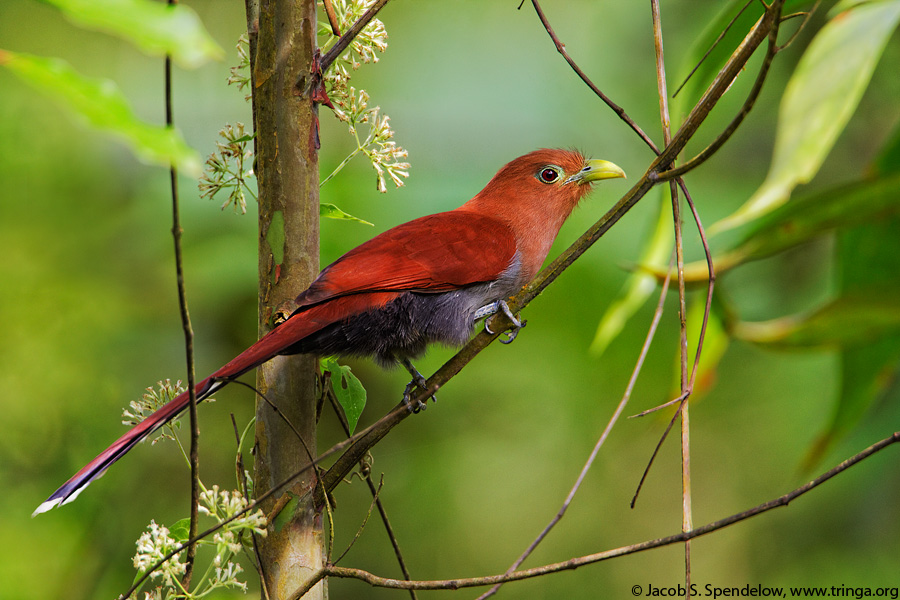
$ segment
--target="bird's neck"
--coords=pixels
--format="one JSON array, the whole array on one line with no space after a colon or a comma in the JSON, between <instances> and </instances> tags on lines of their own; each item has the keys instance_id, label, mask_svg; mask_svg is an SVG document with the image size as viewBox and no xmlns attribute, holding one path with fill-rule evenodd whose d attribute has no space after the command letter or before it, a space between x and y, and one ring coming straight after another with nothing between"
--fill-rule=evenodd
<instances>
[{"instance_id":1,"label":"bird's neck","mask_svg":"<svg viewBox=\"0 0 900 600\"><path fill-rule=\"evenodd\" d=\"M508 225L516 237L522 270L520 278L523 285L529 281L536 275L547 256L554 241L562 225L570 214L574 206L570 204L562 205L550 198L537 200L534 202L486 197L480 194L456 210L475 212L495 218Z\"/></svg>"}]
</instances>

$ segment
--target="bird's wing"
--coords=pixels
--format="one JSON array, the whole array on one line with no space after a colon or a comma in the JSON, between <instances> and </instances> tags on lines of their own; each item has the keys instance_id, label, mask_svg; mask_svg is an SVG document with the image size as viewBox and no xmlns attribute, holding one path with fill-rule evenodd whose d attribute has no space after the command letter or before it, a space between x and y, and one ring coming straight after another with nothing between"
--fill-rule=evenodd
<instances>
[{"instance_id":1,"label":"bird's wing","mask_svg":"<svg viewBox=\"0 0 900 600\"><path fill-rule=\"evenodd\" d=\"M512 263L516 250L516 239L511 229L502 221L479 213L457 210L423 217L398 226L381 234L352 250L324 269L308 289L296 298L297 307L308 307L336 297L368 292L401 291L442 292L472 284L496 280Z\"/></svg>"}]
</instances>

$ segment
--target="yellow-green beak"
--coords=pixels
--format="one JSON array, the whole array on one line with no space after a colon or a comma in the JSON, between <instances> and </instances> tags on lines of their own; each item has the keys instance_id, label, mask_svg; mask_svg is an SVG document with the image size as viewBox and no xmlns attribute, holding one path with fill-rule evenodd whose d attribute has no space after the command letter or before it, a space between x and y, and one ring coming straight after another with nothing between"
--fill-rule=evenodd
<instances>
[{"instance_id":1,"label":"yellow-green beak","mask_svg":"<svg viewBox=\"0 0 900 600\"><path fill-rule=\"evenodd\" d=\"M592 159L587 161L581 170L566 179L565 183L587 184L596 181L617 178L625 178L626 176L623 170L618 166L611 162L597 159Z\"/></svg>"}]
</instances>

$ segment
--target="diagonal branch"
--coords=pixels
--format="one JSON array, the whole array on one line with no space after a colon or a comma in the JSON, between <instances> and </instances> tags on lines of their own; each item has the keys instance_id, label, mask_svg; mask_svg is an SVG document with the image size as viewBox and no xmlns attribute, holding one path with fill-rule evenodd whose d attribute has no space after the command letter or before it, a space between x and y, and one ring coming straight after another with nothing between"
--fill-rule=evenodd
<instances>
[{"instance_id":1,"label":"diagonal branch","mask_svg":"<svg viewBox=\"0 0 900 600\"><path fill-rule=\"evenodd\" d=\"M321 72L325 72L337 58L341 53L345 51L355 38L369 23L386 4L390 0L377 0L335 43L319 60L319 67Z\"/></svg>"},{"instance_id":2,"label":"diagonal branch","mask_svg":"<svg viewBox=\"0 0 900 600\"><path fill-rule=\"evenodd\" d=\"M544 290L630 210L660 180L659 173L668 168L742 70L753 53L766 38L779 17L783 0L774 0L735 53L717 75L696 106L665 148L635 185L610 210L507 303L513 312L520 311ZM381 419L356 435L355 440L323 476L324 489L330 491L351 471L367 451L410 415L405 405L401 402ZM418 389L410 400L412 404L423 402L433 395L499 335L481 331L427 380L425 390ZM509 326L503 314L493 316L491 330L501 332L504 325ZM324 496L317 487L317 503L324 503Z\"/></svg>"},{"instance_id":3,"label":"diagonal branch","mask_svg":"<svg viewBox=\"0 0 900 600\"><path fill-rule=\"evenodd\" d=\"M546 537L549 533L564 516L609 434L623 412L629 401L658 326L661 319L671 277L668 271L661 289L658 303L648 332L625 391L617 407L597 441L573 486L564 501L562 507L525 551L519 556L506 572L507 575L515 571ZM480 596L475 600L485 600L495 594L500 588L502 584L498 583L487 592Z\"/></svg>"},{"instance_id":4,"label":"diagonal branch","mask_svg":"<svg viewBox=\"0 0 900 600\"><path fill-rule=\"evenodd\" d=\"M406 581L381 577L363 570L329 566L322 569L307 582L310 586L326 577L337 577L358 579L374 586L398 589L435 590L477 587L527 579L573 569L619 557L679 543L683 543L788 504L834 477L884 449L900 441L900 432L896 432L842 462L813 480L781 496L743 511L685 532L600 552L513 573L481 577L431 581ZM302 598L307 589L299 589L291 596L291 600Z\"/></svg>"},{"instance_id":5,"label":"diagonal branch","mask_svg":"<svg viewBox=\"0 0 900 600\"><path fill-rule=\"evenodd\" d=\"M406 580L410 581L411 577L395 534L378 492L381 486L376 486L371 476L371 470L369 464L363 460L358 464L378 510L401 570ZM331 387L325 385L324 393L328 398L345 434L349 437L351 432L346 418ZM418 600L414 590L410 590L411 600Z\"/></svg>"}]
</instances>

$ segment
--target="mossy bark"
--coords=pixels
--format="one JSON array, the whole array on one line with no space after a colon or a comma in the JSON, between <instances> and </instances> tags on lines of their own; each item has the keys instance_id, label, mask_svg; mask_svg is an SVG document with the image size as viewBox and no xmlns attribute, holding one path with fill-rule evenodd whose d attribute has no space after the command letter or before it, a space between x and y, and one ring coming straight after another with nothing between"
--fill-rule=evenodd
<instances>
[{"instance_id":1,"label":"mossy bark","mask_svg":"<svg viewBox=\"0 0 900 600\"><path fill-rule=\"evenodd\" d=\"M256 162L255 169L259 186L259 335L271 329L271 316L278 306L306 288L318 272L319 224L317 106L303 88L315 59L316 39L316 9L314 0L249 0L248 6L255 129ZM259 496L308 464L316 452L316 360L310 356L277 357L258 368L257 389L280 409L280 416L261 399L256 402L255 494ZM266 588L272 600L286 598L323 565L325 554L322 514L316 511L309 492L315 480L312 469L262 506L268 515L290 497L301 500L288 505L296 508L282 528L270 526L269 535L259 541ZM318 584L307 597L326 598L325 582Z\"/></svg>"}]
</instances>

